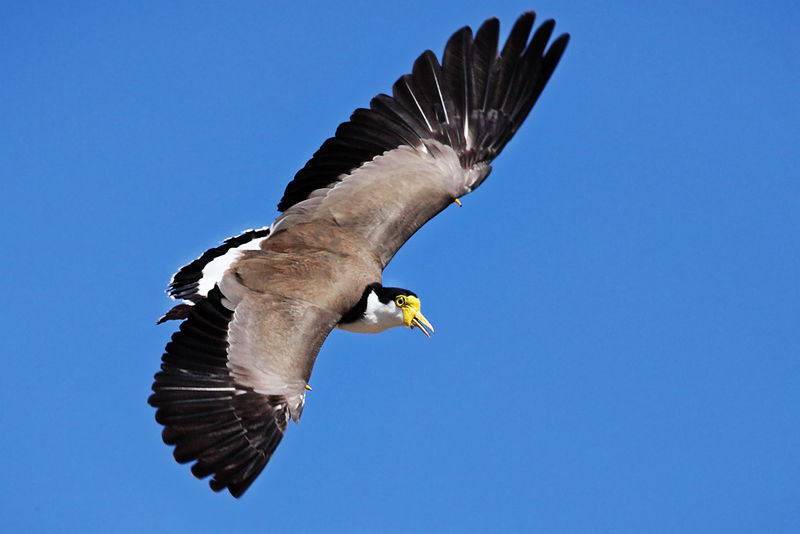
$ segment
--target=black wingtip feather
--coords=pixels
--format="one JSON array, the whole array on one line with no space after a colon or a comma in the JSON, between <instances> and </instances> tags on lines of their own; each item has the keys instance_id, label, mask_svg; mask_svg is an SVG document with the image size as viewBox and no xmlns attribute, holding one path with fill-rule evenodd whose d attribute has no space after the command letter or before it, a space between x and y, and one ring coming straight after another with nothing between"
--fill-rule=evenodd
<instances>
[{"instance_id":1,"label":"black wingtip feather","mask_svg":"<svg viewBox=\"0 0 800 534\"><path fill-rule=\"evenodd\" d=\"M227 326L234 314L222 305L220 291L215 287L207 297L193 306L188 316L165 349L161 371L156 374L149 403L156 408L156 421L163 425L162 439L166 444L175 446L173 457L180 463L195 462L191 472L200 479L213 474L209 485L215 492L227 488L234 497L240 497L263 469L281 440L288 421L288 412L275 407L286 404L284 397L261 395L235 382L227 366Z\"/></svg>"},{"instance_id":2,"label":"black wingtip feather","mask_svg":"<svg viewBox=\"0 0 800 534\"><path fill-rule=\"evenodd\" d=\"M499 21L495 18L485 20L473 37L470 27L460 28L448 41L440 64L432 52L426 51L414 62L411 74L401 76L393 86L391 96L380 94L372 100L369 109L357 109L350 120L339 127L336 136L325 142L288 185L277 209L282 212L307 198L314 190L329 186L366 162L401 145L418 146L426 139L433 139L450 146L458 153L463 166L467 168L479 162L491 162L515 133L538 98L564 51L568 40L566 34L559 37L545 50L555 25L553 19L543 22L529 40L536 13L530 11L522 14L514 24L500 54L498 50Z\"/></svg>"},{"instance_id":3,"label":"black wingtip feather","mask_svg":"<svg viewBox=\"0 0 800 534\"><path fill-rule=\"evenodd\" d=\"M512 59L518 57L524 48L535 20L535 12L529 11L522 14L515 22L499 56Z\"/></svg>"}]
</instances>

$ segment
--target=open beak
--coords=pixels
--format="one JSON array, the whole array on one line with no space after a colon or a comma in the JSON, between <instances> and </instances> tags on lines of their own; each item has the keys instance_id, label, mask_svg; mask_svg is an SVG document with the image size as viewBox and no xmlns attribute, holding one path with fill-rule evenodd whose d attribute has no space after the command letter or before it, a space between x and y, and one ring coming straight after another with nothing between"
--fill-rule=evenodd
<instances>
[{"instance_id":1,"label":"open beak","mask_svg":"<svg viewBox=\"0 0 800 534\"><path fill-rule=\"evenodd\" d=\"M406 326L412 329L417 326L428 338L434 331L434 329L430 322L420 313L420 302L418 298L410 296L405 300L407 300L406 304L403 308L404 322Z\"/></svg>"},{"instance_id":2,"label":"open beak","mask_svg":"<svg viewBox=\"0 0 800 534\"><path fill-rule=\"evenodd\" d=\"M426 318L419 312L417 312L411 323L412 330L414 326L418 327L426 336L430 338L430 334L434 332L434 328ZM430 328L430 333L426 330L426 326L429 330Z\"/></svg>"}]
</instances>

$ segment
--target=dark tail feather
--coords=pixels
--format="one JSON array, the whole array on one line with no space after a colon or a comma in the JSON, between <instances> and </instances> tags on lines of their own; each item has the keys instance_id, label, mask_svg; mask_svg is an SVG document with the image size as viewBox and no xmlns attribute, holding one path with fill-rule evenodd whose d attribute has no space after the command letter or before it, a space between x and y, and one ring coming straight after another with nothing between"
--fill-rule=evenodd
<instances>
[{"instance_id":1,"label":"dark tail feather","mask_svg":"<svg viewBox=\"0 0 800 534\"><path fill-rule=\"evenodd\" d=\"M269 236L269 227L256 230L248 230L239 235L225 239L222 244L206 251L198 258L181 268L172 278L169 284L167 292L171 298L188 300L194 302L201 300L205 295L198 294L198 288L204 269L210 262L232 250L259 238Z\"/></svg>"}]
</instances>

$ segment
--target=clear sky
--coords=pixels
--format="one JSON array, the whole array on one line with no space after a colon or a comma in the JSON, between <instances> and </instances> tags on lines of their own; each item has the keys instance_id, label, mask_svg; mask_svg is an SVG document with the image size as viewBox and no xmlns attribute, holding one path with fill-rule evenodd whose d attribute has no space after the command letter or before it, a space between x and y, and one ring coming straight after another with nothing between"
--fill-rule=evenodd
<instances>
[{"instance_id":1,"label":"clear sky","mask_svg":"<svg viewBox=\"0 0 800 534\"><path fill-rule=\"evenodd\" d=\"M1 530L27 532L442 532L800 532L800 164L800 42L796 2L450 2L353 2L292 6L289 2L84 3L4 2L0 5L0 148L4 349L0 386ZM154 325L171 303L162 292L174 270L229 235L271 223L285 184L342 120L392 84L426 47L440 54L451 32L498 15L504 37L517 15L530 8L572 34L570 45L532 114L501 155L483 186L431 222L403 248L385 272L384 282L417 291L437 332L431 340L402 328L373 337L334 331L320 352L302 422L291 427L268 467L241 501L214 492L173 460L146 401L163 348L176 325Z\"/></svg>"}]
</instances>

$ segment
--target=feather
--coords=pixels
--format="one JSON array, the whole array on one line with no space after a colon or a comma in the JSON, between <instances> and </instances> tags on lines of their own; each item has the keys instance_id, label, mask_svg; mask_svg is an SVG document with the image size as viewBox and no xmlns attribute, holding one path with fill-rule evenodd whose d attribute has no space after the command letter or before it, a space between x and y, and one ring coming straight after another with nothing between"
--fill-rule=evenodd
<instances>
[{"instance_id":1,"label":"feather","mask_svg":"<svg viewBox=\"0 0 800 534\"><path fill-rule=\"evenodd\" d=\"M400 77L392 88L392 97L381 93L371 101L369 109L358 109L348 121L339 126L334 137L327 140L287 186L278 208L281 212L312 195L315 190L328 188L379 156L405 145L427 151L426 139L438 141L456 152L465 170L493 160L513 135L527 116L563 53L567 36L561 36L544 52L554 27L553 20L545 21L534 33L529 45L528 40L535 18L534 12L526 12L516 21L499 55L498 50L499 22L492 18L483 23L473 38L469 26L454 33L445 46L441 66L432 51L426 51L417 58L410 73Z\"/></svg>"}]
</instances>

